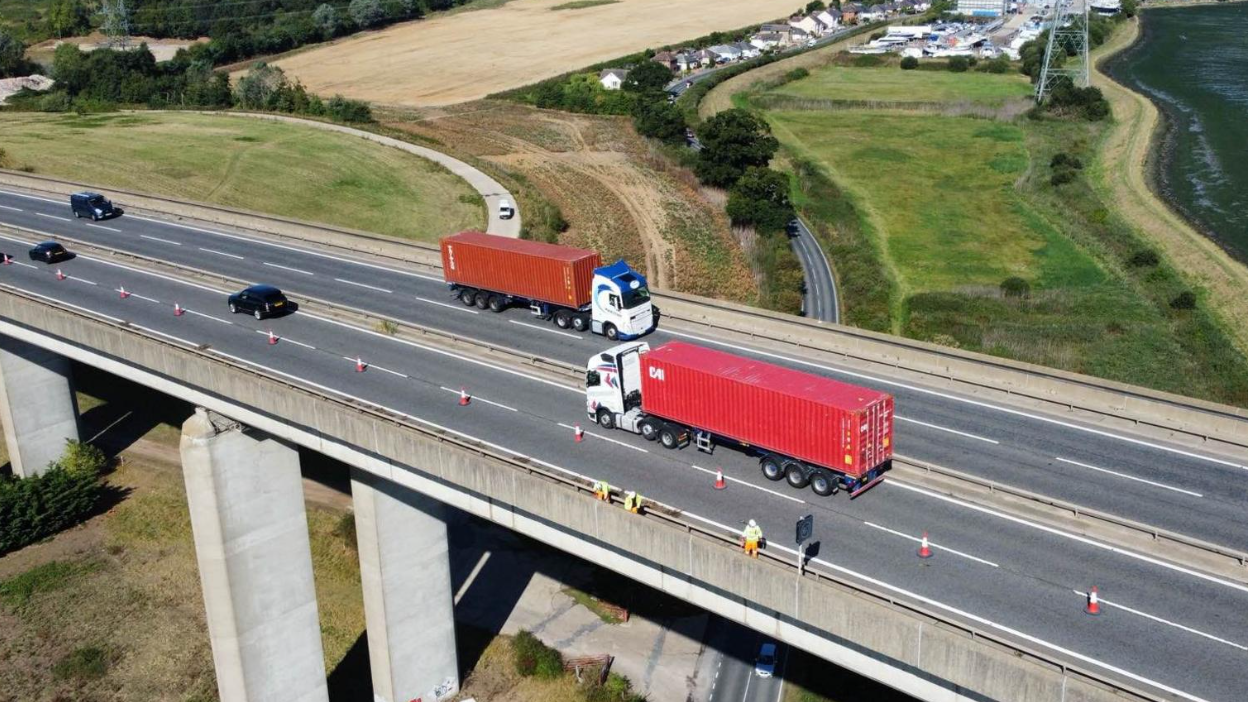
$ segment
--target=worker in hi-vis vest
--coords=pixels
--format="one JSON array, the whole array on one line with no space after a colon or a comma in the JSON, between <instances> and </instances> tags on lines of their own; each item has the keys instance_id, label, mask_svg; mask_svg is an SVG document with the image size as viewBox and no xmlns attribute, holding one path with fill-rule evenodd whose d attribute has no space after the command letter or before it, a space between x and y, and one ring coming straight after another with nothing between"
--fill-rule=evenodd
<instances>
[{"instance_id":1,"label":"worker in hi-vis vest","mask_svg":"<svg viewBox=\"0 0 1248 702\"><path fill-rule=\"evenodd\" d=\"M594 482L593 486L593 490L596 498L603 501L610 501L610 486L607 482L599 480Z\"/></svg>"},{"instance_id":2,"label":"worker in hi-vis vest","mask_svg":"<svg viewBox=\"0 0 1248 702\"><path fill-rule=\"evenodd\" d=\"M625 496L624 505L625 509L634 514L640 513L642 506L642 496L633 491L628 491Z\"/></svg>"},{"instance_id":3,"label":"worker in hi-vis vest","mask_svg":"<svg viewBox=\"0 0 1248 702\"><path fill-rule=\"evenodd\" d=\"M751 519L743 532L744 546L744 551L751 556L757 558L758 556L759 546L762 539L762 530L757 524L755 520Z\"/></svg>"}]
</instances>

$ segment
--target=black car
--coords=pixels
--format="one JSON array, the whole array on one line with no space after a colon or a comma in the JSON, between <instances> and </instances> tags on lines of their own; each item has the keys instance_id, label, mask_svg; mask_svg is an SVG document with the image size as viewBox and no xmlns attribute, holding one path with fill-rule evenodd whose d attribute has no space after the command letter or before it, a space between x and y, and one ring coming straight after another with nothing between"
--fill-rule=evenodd
<instances>
[{"instance_id":1,"label":"black car","mask_svg":"<svg viewBox=\"0 0 1248 702\"><path fill-rule=\"evenodd\" d=\"M38 244L29 250L29 256L32 261L41 261L49 264L54 263L72 258L72 255L59 243L52 241L46 241Z\"/></svg>"},{"instance_id":2,"label":"black car","mask_svg":"<svg viewBox=\"0 0 1248 702\"><path fill-rule=\"evenodd\" d=\"M231 295L228 300L229 309L231 313L245 313L252 314L257 319L261 319L279 314L292 309L292 305L278 288L267 285L254 285Z\"/></svg>"},{"instance_id":3,"label":"black car","mask_svg":"<svg viewBox=\"0 0 1248 702\"><path fill-rule=\"evenodd\" d=\"M70 195L71 209L76 218L88 217L95 221L111 217L119 216L122 212L119 208L115 208L110 201L99 194L91 192L80 192Z\"/></svg>"}]
</instances>

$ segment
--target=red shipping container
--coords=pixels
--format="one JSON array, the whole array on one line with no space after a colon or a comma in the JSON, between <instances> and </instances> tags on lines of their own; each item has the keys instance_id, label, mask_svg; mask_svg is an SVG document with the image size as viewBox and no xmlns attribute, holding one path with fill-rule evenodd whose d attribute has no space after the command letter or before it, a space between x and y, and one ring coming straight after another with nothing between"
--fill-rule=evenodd
<instances>
[{"instance_id":1,"label":"red shipping container","mask_svg":"<svg viewBox=\"0 0 1248 702\"><path fill-rule=\"evenodd\" d=\"M492 235L473 231L466 231L441 239L441 250L444 275L447 282L573 308L579 308L591 302L593 273L601 265L600 255L594 251L565 246Z\"/></svg>"},{"instance_id":2,"label":"red shipping container","mask_svg":"<svg viewBox=\"0 0 1248 702\"><path fill-rule=\"evenodd\" d=\"M641 355L642 411L745 444L859 477L892 457L893 397L885 393L682 342L670 342Z\"/></svg>"}]
</instances>

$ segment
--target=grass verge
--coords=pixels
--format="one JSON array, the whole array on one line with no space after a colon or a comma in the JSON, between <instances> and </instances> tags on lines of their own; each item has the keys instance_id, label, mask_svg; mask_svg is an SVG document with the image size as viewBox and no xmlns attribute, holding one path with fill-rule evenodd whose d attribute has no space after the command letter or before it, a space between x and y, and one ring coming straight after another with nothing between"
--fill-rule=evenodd
<instances>
[{"instance_id":1,"label":"grass verge","mask_svg":"<svg viewBox=\"0 0 1248 702\"><path fill-rule=\"evenodd\" d=\"M553 6L549 10L556 11L582 9L591 7L618 3L621 0L576 0Z\"/></svg>"}]
</instances>

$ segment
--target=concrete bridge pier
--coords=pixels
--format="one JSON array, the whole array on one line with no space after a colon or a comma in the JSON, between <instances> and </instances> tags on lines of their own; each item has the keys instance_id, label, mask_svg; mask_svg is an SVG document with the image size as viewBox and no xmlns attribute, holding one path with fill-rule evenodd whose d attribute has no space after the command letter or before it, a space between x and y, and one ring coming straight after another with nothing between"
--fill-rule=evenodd
<instances>
[{"instance_id":1,"label":"concrete bridge pier","mask_svg":"<svg viewBox=\"0 0 1248 702\"><path fill-rule=\"evenodd\" d=\"M220 698L230 702L329 702L298 451L285 443L201 408L183 424L180 450Z\"/></svg>"},{"instance_id":2,"label":"concrete bridge pier","mask_svg":"<svg viewBox=\"0 0 1248 702\"><path fill-rule=\"evenodd\" d=\"M67 439L79 440L78 413L69 359L41 348L7 336L0 336L0 414L13 473L20 478L43 474L49 465L60 458Z\"/></svg>"},{"instance_id":3,"label":"concrete bridge pier","mask_svg":"<svg viewBox=\"0 0 1248 702\"><path fill-rule=\"evenodd\" d=\"M374 699L378 702L436 702L459 691L459 680L453 612L453 596L444 505L430 498L353 468L352 489Z\"/></svg>"}]
</instances>

